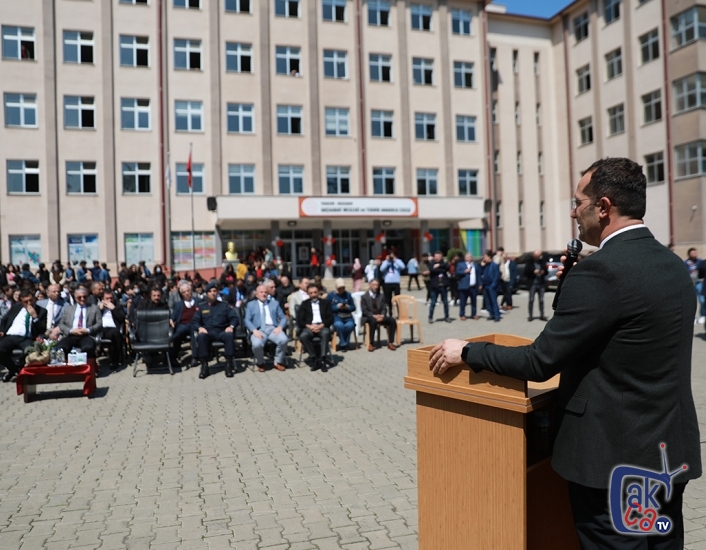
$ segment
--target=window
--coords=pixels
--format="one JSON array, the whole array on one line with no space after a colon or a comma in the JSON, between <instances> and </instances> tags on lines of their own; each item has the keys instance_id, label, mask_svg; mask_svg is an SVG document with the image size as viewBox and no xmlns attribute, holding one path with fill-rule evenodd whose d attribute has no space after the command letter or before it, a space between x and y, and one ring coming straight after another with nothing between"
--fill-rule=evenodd
<instances>
[{"instance_id":1,"label":"window","mask_svg":"<svg viewBox=\"0 0 706 550\"><path fill-rule=\"evenodd\" d=\"M416 4L411 4L411 25L413 30L431 31L431 25L432 9L430 5Z\"/></svg>"},{"instance_id":2,"label":"window","mask_svg":"<svg viewBox=\"0 0 706 550\"><path fill-rule=\"evenodd\" d=\"M347 78L347 51L331 50L324 50L324 77L329 78L343 79Z\"/></svg>"},{"instance_id":3,"label":"window","mask_svg":"<svg viewBox=\"0 0 706 550\"><path fill-rule=\"evenodd\" d=\"M97 192L96 179L96 162L66 161L66 167L67 189L67 194L94 194Z\"/></svg>"},{"instance_id":4,"label":"window","mask_svg":"<svg viewBox=\"0 0 706 550\"><path fill-rule=\"evenodd\" d=\"M620 17L620 4L621 0L604 0L604 15L605 23L608 24L612 22Z\"/></svg>"},{"instance_id":5,"label":"window","mask_svg":"<svg viewBox=\"0 0 706 550\"><path fill-rule=\"evenodd\" d=\"M676 113L697 107L702 107L706 106L706 73L696 73L673 82L676 109Z\"/></svg>"},{"instance_id":6,"label":"window","mask_svg":"<svg viewBox=\"0 0 706 550\"><path fill-rule=\"evenodd\" d=\"M543 228L545 227L545 205L544 201L540 201L540 213L539 211L540 217L540 227Z\"/></svg>"},{"instance_id":7,"label":"window","mask_svg":"<svg viewBox=\"0 0 706 550\"><path fill-rule=\"evenodd\" d=\"M456 115L456 129L457 141L462 142L476 142L476 117L472 116Z\"/></svg>"},{"instance_id":8,"label":"window","mask_svg":"<svg viewBox=\"0 0 706 550\"><path fill-rule=\"evenodd\" d=\"M95 128L95 112L94 97L65 96L64 101L64 124L65 128Z\"/></svg>"},{"instance_id":9,"label":"window","mask_svg":"<svg viewBox=\"0 0 706 550\"><path fill-rule=\"evenodd\" d=\"M576 42L579 42L588 37L589 29L589 20L588 11L574 18L573 24L574 34Z\"/></svg>"},{"instance_id":10,"label":"window","mask_svg":"<svg viewBox=\"0 0 706 550\"><path fill-rule=\"evenodd\" d=\"M538 152L538 156L537 160L538 166L538 173L539 175L543 175L543 154L542 152Z\"/></svg>"},{"instance_id":11,"label":"window","mask_svg":"<svg viewBox=\"0 0 706 550\"><path fill-rule=\"evenodd\" d=\"M6 59L27 60L35 60L35 32L34 28L28 27L2 26L2 57Z\"/></svg>"},{"instance_id":12,"label":"window","mask_svg":"<svg viewBox=\"0 0 706 550\"><path fill-rule=\"evenodd\" d=\"M645 155L646 179L648 184L652 184L664 182L664 165L663 152L653 153L654 154Z\"/></svg>"},{"instance_id":13,"label":"window","mask_svg":"<svg viewBox=\"0 0 706 550\"><path fill-rule=\"evenodd\" d=\"M495 150L494 153L493 160L494 172L497 174L501 173L500 172L500 166L499 162L500 158L499 159L500 154L499 150Z\"/></svg>"},{"instance_id":14,"label":"window","mask_svg":"<svg viewBox=\"0 0 706 550\"><path fill-rule=\"evenodd\" d=\"M141 4L148 5L148 0L119 0L119 3L130 4L134 5Z\"/></svg>"},{"instance_id":15,"label":"window","mask_svg":"<svg viewBox=\"0 0 706 550\"><path fill-rule=\"evenodd\" d=\"M518 175L522 175L522 155L521 151L518 151L516 155L516 170Z\"/></svg>"},{"instance_id":16,"label":"window","mask_svg":"<svg viewBox=\"0 0 706 550\"><path fill-rule=\"evenodd\" d=\"M588 64L576 71L578 80L578 93L580 94L585 92L591 89L591 85L590 68Z\"/></svg>"},{"instance_id":17,"label":"window","mask_svg":"<svg viewBox=\"0 0 706 550\"><path fill-rule=\"evenodd\" d=\"M227 103L227 132L232 133L250 134L254 133L254 108L253 104L243 104Z\"/></svg>"},{"instance_id":18,"label":"window","mask_svg":"<svg viewBox=\"0 0 706 550\"><path fill-rule=\"evenodd\" d=\"M376 195L394 195L395 173L395 168L391 167L381 167L377 168L373 168L373 193Z\"/></svg>"},{"instance_id":19,"label":"window","mask_svg":"<svg viewBox=\"0 0 706 550\"><path fill-rule=\"evenodd\" d=\"M275 16L297 18L299 17L299 0L275 0Z\"/></svg>"},{"instance_id":20,"label":"window","mask_svg":"<svg viewBox=\"0 0 706 550\"><path fill-rule=\"evenodd\" d=\"M642 98L644 109L644 120L645 124L657 121L662 119L661 100L661 90L657 90L642 96Z\"/></svg>"},{"instance_id":21,"label":"window","mask_svg":"<svg viewBox=\"0 0 706 550\"><path fill-rule=\"evenodd\" d=\"M435 140L435 114L425 113L415 113L415 136L417 140Z\"/></svg>"},{"instance_id":22,"label":"window","mask_svg":"<svg viewBox=\"0 0 706 550\"><path fill-rule=\"evenodd\" d=\"M512 64L514 74L518 74L519 70L518 59L518 50L513 50L512 56L512 60L513 66Z\"/></svg>"},{"instance_id":23,"label":"window","mask_svg":"<svg viewBox=\"0 0 706 550\"><path fill-rule=\"evenodd\" d=\"M471 62L466 62L454 61L454 86L460 88L473 88L474 64Z\"/></svg>"},{"instance_id":24,"label":"window","mask_svg":"<svg viewBox=\"0 0 706 550\"><path fill-rule=\"evenodd\" d=\"M413 58L413 80L414 84L423 85L433 85L433 59Z\"/></svg>"},{"instance_id":25,"label":"window","mask_svg":"<svg viewBox=\"0 0 706 550\"><path fill-rule=\"evenodd\" d=\"M520 106L519 102L516 102L515 105L515 112L514 110L515 122L516 126L520 126L521 121L520 114Z\"/></svg>"},{"instance_id":26,"label":"window","mask_svg":"<svg viewBox=\"0 0 706 550\"><path fill-rule=\"evenodd\" d=\"M293 75L299 75L300 67L300 48L296 47L282 46L276 46L276 74Z\"/></svg>"},{"instance_id":27,"label":"window","mask_svg":"<svg viewBox=\"0 0 706 550\"><path fill-rule=\"evenodd\" d=\"M609 135L613 135L624 132L624 104L619 105L615 106L608 109L609 127Z\"/></svg>"},{"instance_id":28,"label":"window","mask_svg":"<svg viewBox=\"0 0 706 550\"><path fill-rule=\"evenodd\" d=\"M536 122L537 126L541 126L541 105L542 104L538 103L536 105Z\"/></svg>"},{"instance_id":29,"label":"window","mask_svg":"<svg viewBox=\"0 0 706 550\"><path fill-rule=\"evenodd\" d=\"M302 135L302 107L298 106L277 106L277 130L278 134L298 135Z\"/></svg>"},{"instance_id":30,"label":"window","mask_svg":"<svg viewBox=\"0 0 706 550\"><path fill-rule=\"evenodd\" d=\"M340 194L350 194L350 168L341 166L327 166L326 170L327 186L327 192L329 195Z\"/></svg>"},{"instance_id":31,"label":"window","mask_svg":"<svg viewBox=\"0 0 706 550\"><path fill-rule=\"evenodd\" d=\"M226 71L229 72L252 73L252 48L251 44L237 43L230 43L226 42Z\"/></svg>"},{"instance_id":32,"label":"window","mask_svg":"<svg viewBox=\"0 0 706 550\"><path fill-rule=\"evenodd\" d=\"M349 109L345 108L325 108L325 132L327 136L349 136Z\"/></svg>"},{"instance_id":33,"label":"window","mask_svg":"<svg viewBox=\"0 0 706 550\"><path fill-rule=\"evenodd\" d=\"M370 0L368 3L368 21L370 26L389 26L390 4L387 0Z\"/></svg>"},{"instance_id":34,"label":"window","mask_svg":"<svg viewBox=\"0 0 706 550\"><path fill-rule=\"evenodd\" d=\"M122 163L123 194L149 194L151 191L151 168L150 163Z\"/></svg>"},{"instance_id":35,"label":"window","mask_svg":"<svg viewBox=\"0 0 706 550\"><path fill-rule=\"evenodd\" d=\"M5 107L5 125L8 127L37 127L37 103L35 94L26 94L4 93Z\"/></svg>"},{"instance_id":36,"label":"window","mask_svg":"<svg viewBox=\"0 0 706 550\"><path fill-rule=\"evenodd\" d=\"M120 62L121 66L130 66L135 67L140 66L149 67L149 38L137 36L126 36L120 35Z\"/></svg>"},{"instance_id":37,"label":"window","mask_svg":"<svg viewBox=\"0 0 706 550\"><path fill-rule=\"evenodd\" d=\"M228 171L229 193L232 194L254 194L255 178L255 166L252 164L228 164Z\"/></svg>"},{"instance_id":38,"label":"window","mask_svg":"<svg viewBox=\"0 0 706 550\"><path fill-rule=\"evenodd\" d=\"M64 62L69 63L88 64L93 63L94 40L92 32L63 31L63 50Z\"/></svg>"},{"instance_id":39,"label":"window","mask_svg":"<svg viewBox=\"0 0 706 550\"><path fill-rule=\"evenodd\" d=\"M706 38L706 6L695 6L671 18L673 46L678 47L684 45L696 39L702 39Z\"/></svg>"},{"instance_id":40,"label":"window","mask_svg":"<svg viewBox=\"0 0 706 550\"><path fill-rule=\"evenodd\" d=\"M97 234L67 234L68 241L69 263L76 265L83 260L90 264L93 260L99 260L99 243Z\"/></svg>"},{"instance_id":41,"label":"window","mask_svg":"<svg viewBox=\"0 0 706 550\"><path fill-rule=\"evenodd\" d=\"M41 257L42 252L41 237L38 235L9 235L10 247L10 257L12 265L22 265L27 262L33 269L38 267Z\"/></svg>"},{"instance_id":42,"label":"window","mask_svg":"<svg viewBox=\"0 0 706 550\"><path fill-rule=\"evenodd\" d=\"M459 169L458 172L459 195L463 196L470 195L474 196L477 195L477 180L478 172L477 170Z\"/></svg>"},{"instance_id":43,"label":"window","mask_svg":"<svg viewBox=\"0 0 706 550\"><path fill-rule=\"evenodd\" d=\"M496 204L495 213L496 221L496 228L498 228L502 227L501 208L501 201L497 201Z\"/></svg>"},{"instance_id":44,"label":"window","mask_svg":"<svg viewBox=\"0 0 706 550\"><path fill-rule=\"evenodd\" d=\"M232 13L250 13L250 0L225 0L225 11Z\"/></svg>"},{"instance_id":45,"label":"window","mask_svg":"<svg viewBox=\"0 0 706 550\"><path fill-rule=\"evenodd\" d=\"M201 9L200 0L174 0L174 7L176 8L197 9Z\"/></svg>"},{"instance_id":46,"label":"window","mask_svg":"<svg viewBox=\"0 0 706 550\"><path fill-rule=\"evenodd\" d=\"M523 205L523 201L519 201L518 206L518 224L520 228L524 227Z\"/></svg>"},{"instance_id":47,"label":"window","mask_svg":"<svg viewBox=\"0 0 706 550\"><path fill-rule=\"evenodd\" d=\"M389 138L393 138L393 112L391 111L372 110L371 114L372 134L373 137Z\"/></svg>"},{"instance_id":48,"label":"window","mask_svg":"<svg viewBox=\"0 0 706 550\"><path fill-rule=\"evenodd\" d=\"M175 69L192 70L201 70L201 40L196 40L174 39L174 65Z\"/></svg>"},{"instance_id":49,"label":"window","mask_svg":"<svg viewBox=\"0 0 706 550\"><path fill-rule=\"evenodd\" d=\"M323 0L323 20L326 21L345 22L345 16L346 0Z\"/></svg>"},{"instance_id":50,"label":"window","mask_svg":"<svg viewBox=\"0 0 706 550\"><path fill-rule=\"evenodd\" d=\"M493 124L498 124L498 104L497 100L492 100L491 115L491 119Z\"/></svg>"},{"instance_id":51,"label":"window","mask_svg":"<svg viewBox=\"0 0 706 550\"><path fill-rule=\"evenodd\" d=\"M27 160L7 160L7 194L39 194L39 162Z\"/></svg>"},{"instance_id":52,"label":"window","mask_svg":"<svg viewBox=\"0 0 706 550\"><path fill-rule=\"evenodd\" d=\"M370 76L370 81L383 82L391 82L391 55L373 54L369 54Z\"/></svg>"},{"instance_id":53,"label":"window","mask_svg":"<svg viewBox=\"0 0 706 550\"><path fill-rule=\"evenodd\" d=\"M610 80L622 74L622 57L621 48L619 48L605 55L606 62L607 72L607 80Z\"/></svg>"},{"instance_id":54,"label":"window","mask_svg":"<svg viewBox=\"0 0 706 550\"><path fill-rule=\"evenodd\" d=\"M153 233L124 233L125 257L126 265L138 265L142 260L148 265L152 265L154 261L154 240Z\"/></svg>"},{"instance_id":55,"label":"window","mask_svg":"<svg viewBox=\"0 0 706 550\"><path fill-rule=\"evenodd\" d=\"M593 142L593 136L592 117L588 117L581 120L579 120L580 138L581 145L589 144Z\"/></svg>"},{"instance_id":56,"label":"window","mask_svg":"<svg viewBox=\"0 0 706 550\"><path fill-rule=\"evenodd\" d=\"M497 72L496 57L496 48L490 48L489 56L490 66L491 71L496 72Z\"/></svg>"},{"instance_id":57,"label":"window","mask_svg":"<svg viewBox=\"0 0 706 550\"><path fill-rule=\"evenodd\" d=\"M199 101L175 101L176 131L189 131L194 132L203 130L203 104Z\"/></svg>"},{"instance_id":58,"label":"window","mask_svg":"<svg viewBox=\"0 0 706 550\"><path fill-rule=\"evenodd\" d=\"M537 77L540 73L539 66L539 54L538 52L534 52L534 61L533 63L534 73Z\"/></svg>"},{"instance_id":59,"label":"window","mask_svg":"<svg viewBox=\"0 0 706 550\"><path fill-rule=\"evenodd\" d=\"M278 168L279 192L281 194L303 194L303 166L295 165L280 165Z\"/></svg>"},{"instance_id":60,"label":"window","mask_svg":"<svg viewBox=\"0 0 706 550\"><path fill-rule=\"evenodd\" d=\"M417 191L418 195L438 195L438 170L434 169L417 169Z\"/></svg>"},{"instance_id":61,"label":"window","mask_svg":"<svg viewBox=\"0 0 706 550\"><path fill-rule=\"evenodd\" d=\"M191 190L195 194L200 194L204 193L204 165L201 163L192 163L192 189L189 188L187 166L185 163L176 163L176 194L190 194Z\"/></svg>"},{"instance_id":62,"label":"window","mask_svg":"<svg viewBox=\"0 0 706 550\"><path fill-rule=\"evenodd\" d=\"M639 38L641 50L641 62L644 64L659 58L659 43L658 30L655 29L643 35Z\"/></svg>"},{"instance_id":63,"label":"window","mask_svg":"<svg viewBox=\"0 0 706 550\"><path fill-rule=\"evenodd\" d=\"M677 177L685 177L698 175L706 173L706 142L702 141L695 142L676 147L676 155Z\"/></svg>"},{"instance_id":64,"label":"window","mask_svg":"<svg viewBox=\"0 0 706 550\"><path fill-rule=\"evenodd\" d=\"M149 130L151 125L150 99L125 98L121 98L121 129Z\"/></svg>"},{"instance_id":65,"label":"window","mask_svg":"<svg viewBox=\"0 0 706 550\"><path fill-rule=\"evenodd\" d=\"M470 36L471 34L471 13L469 10L455 9L451 9L452 25L452 33L457 35Z\"/></svg>"}]
</instances>

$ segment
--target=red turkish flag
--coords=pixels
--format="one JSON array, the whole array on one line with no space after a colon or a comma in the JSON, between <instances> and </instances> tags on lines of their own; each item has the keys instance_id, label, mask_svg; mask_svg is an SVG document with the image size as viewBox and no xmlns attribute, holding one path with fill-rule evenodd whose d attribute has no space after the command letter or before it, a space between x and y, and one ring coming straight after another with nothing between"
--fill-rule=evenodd
<instances>
[{"instance_id":1,"label":"red turkish flag","mask_svg":"<svg viewBox=\"0 0 706 550\"><path fill-rule=\"evenodd\" d=\"M186 167L187 175L187 179L188 187L192 189L192 155L191 148L188 159L188 161Z\"/></svg>"}]
</instances>

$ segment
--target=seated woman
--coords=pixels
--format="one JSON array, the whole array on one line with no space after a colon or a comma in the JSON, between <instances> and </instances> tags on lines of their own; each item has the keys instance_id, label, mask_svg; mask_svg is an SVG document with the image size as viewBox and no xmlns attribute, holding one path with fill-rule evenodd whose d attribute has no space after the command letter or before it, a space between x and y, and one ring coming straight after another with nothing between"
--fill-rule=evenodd
<instances>
[{"instance_id":1,"label":"seated woman","mask_svg":"<svg viewBox=\"0 0 706 550\"><path fill-rule=\"evenodd\" d=\"M351 294L345 290L345 284L344 279L340 278L335 280L336 292L329 293L328 298L331 303L334 320L333 325L340 341L340 351L346 352L349 345L350 337L356 325L351 312L356 310L354 301Z\"/></svg>"}]
</instances>

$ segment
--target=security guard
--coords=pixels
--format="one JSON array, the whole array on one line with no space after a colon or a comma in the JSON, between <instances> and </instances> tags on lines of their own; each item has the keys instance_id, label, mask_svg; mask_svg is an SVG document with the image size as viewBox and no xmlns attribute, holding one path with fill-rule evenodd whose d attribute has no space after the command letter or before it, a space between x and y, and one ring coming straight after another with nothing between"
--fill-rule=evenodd
<instances>
[{"instance_id":1,"label":"security guard","mask_svg":"<svg viewBox=\"0 0 706 550\"><path fill-rule=\"evenodd\" d=\"M197 306L192 322L192 330L197 332L197 359L201 361L200 379L204 379L209 376L208 359L208 349L211 342L220 341L224 343L225 347L226 367L225 372L227 377L234 377L235 371L233 364L234 346L234 337L233 332L239 321L236 311L225 303L217 300L218 294L218 286L213 282L206 285L206 301Z\"/></svg>"}]
</instances>

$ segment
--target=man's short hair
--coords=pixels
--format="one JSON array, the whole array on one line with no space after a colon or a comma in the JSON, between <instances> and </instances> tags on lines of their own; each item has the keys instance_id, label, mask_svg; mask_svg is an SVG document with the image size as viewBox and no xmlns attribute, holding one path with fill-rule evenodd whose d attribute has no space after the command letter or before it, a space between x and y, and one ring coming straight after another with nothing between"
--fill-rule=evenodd
<instances>
[{"instance_id":1,"label":"man's short hair","mask_svg":"<svg viewBox=\"0 0 706 550\"><path fill-rule=\"evenodd\" d=\"M438 250L434 252L435 256L437 254L439 254L443 256L443 252L440 250Z\"/></svg>"},{"instance_id":2,"label":"man's short hair","mask_svg":"<svg viewBox=\"0 0 706 550\"><path fill-rule=\"evenodd\" d=\"M591 179L583 192L594 201L606 196L615 207L620 215L633 219L643 219L646 211L646 178L640 165L627 158L612 158L608 157L595 162L581 174L591 173Z\"/></svg>"},{"instance_id":3,"label":"man's short hair","mask_svg":"<svg viewBox=\"0 0 706 550\"><path fill-rule=\"evenodd\" d=\"M98 288L100 286L104 284L100 281L94 281L91 288L94 289Z\"/></svg>"},{"instance_id":4,"label":"man's short hair","mask_svg":"<svg viewBox=\"0 0 706 550\"><path fill-rule=\"evenodd\" d=\"M162 293L162 288L158 286L154 286L150 288L150 292L158 291L158 292Z\"/></svg>"},{"instance_id":5,"label":"man's short hair","mask_svg":"<svg viewBox=\"0 0 706 550\"><path fill-rule=\"evenodd\" d=\"M307 292L312 288L316 288L318 291L318 286L314 283L310 283L307 287Z\"/></svg>"},{"instance_id":6,"label":"man's short hair","mask_svg":"<svg viewBox=\"0 0 706 550\"><path fill-rule=\"evenodd\" d=\"M29 289L27 288L25 288L20 291L20 299L25 298L29 296L33 296L33 292Z\"/></svg>"},{"instance_id":7,"label":"man's short hair","mask_svg":"<svg viewBox=\"0 0 706 550\"><path fill-rule=\"evenodd\" d=\"M692 251L696 251L698 250L694 247L692 247L688 249L687 254L688 255L690 255Z\"/></svg>"},{"instance_id":8,"label":"man's short hair","mask_svg":"<svg viewBox=\"0 0 706 550\"><path fill-rule=\"evenodd\" d=\"M74 291L74 295L81 293L88 295L88 293L86 289L82 286L78 286Z\"/></svg>"}]
</instances>

